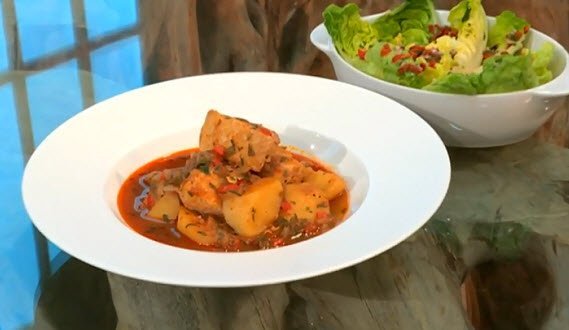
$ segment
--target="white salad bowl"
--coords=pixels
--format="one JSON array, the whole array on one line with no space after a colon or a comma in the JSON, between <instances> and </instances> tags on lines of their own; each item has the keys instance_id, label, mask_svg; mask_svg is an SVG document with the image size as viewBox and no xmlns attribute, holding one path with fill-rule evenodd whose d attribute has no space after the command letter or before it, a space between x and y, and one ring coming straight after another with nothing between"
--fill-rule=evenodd
<instances>
[{"instance_id":1,"label":"white salad bowl","mask_svg":"<svg viewBox=\"0 0 569 330\"><path fill-rule=\"evenodd\" d=\"M528 138L562 105L569 92L569 55L565 48L550 37L534 29L529 34L528 43L529 49L536 50L546 41L554 45L554 57L550 67L554 77L550 82L534 88L515 92L481 95L463 95L432 92L403 86L378 79L358 70L345 61L337 51L324 25L320 24L312 32L310 36L312 43L329 57L332 63L338 80L362 87L387 96L405 105L422 117L434 128L447 146L472 147L488 147L505 145L519 142ZM441 23L446 24L449 11L437 10ZM363 17L364 20L371 21L385 13ZM495 17L488 17L490 27L495 21Z\"/></svg>"}]
</instances>

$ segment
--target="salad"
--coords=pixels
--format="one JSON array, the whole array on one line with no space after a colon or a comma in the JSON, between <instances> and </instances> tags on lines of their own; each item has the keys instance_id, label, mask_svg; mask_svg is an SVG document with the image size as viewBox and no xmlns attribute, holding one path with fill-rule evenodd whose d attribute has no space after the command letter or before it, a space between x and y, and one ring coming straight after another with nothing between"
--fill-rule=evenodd
<instances>
[{"instance_id":1,"label":"salad","mask_svg":"<svg viewBox=\"0 0 569 330\"><path fill-rule=\"evenodd\" d=\"M548 67L554 55L554 49L551 43L544 43L539 50L533 51L527 47L528 36L531 32L529 23L510 11L505 11L496 17L496 23L490 28L481 0L463 0L450 10L447 25L440 22L432 0L407 0L373 21L362 20L357 6L351 3L341 7L331 4L323 12L324 24L339 54L349 63L360 71L382 80L405 86L437 92L472 95L509 92L533 88L549 81L554 77Z\"/></svg>"}]
</instances>

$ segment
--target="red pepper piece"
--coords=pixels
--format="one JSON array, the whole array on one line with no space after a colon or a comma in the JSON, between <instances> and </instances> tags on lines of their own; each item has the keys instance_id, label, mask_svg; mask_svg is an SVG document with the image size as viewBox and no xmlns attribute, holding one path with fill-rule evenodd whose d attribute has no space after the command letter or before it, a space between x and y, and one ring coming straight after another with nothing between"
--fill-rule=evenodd
<instances>
[{"instance_id":1,"label":"red pepper piece","mask_svg":"<svg viewBox=\"0 0 569 330\"><path fill-rule=\"evenodd\" d=\"M420 56L424 51L425 49L426 48L420 45L414 45L409 49L409 53L413 59L415 59Z\"/></svg>"},{"instance_id":2,"label":"red pepper piece","mask_svg":"<svg viewBox=\"0 0 569 330\"><path fill-rule=\"evenodd\" d=\"M226 193L226 192L239 190L239 185L237 184L228 184L221 186L218 188L218 192L221 193Z\"/></svg>"},{"instance_id":3,"label":"red pepper piece","mask_svg":"<svg viewBox=\"0 0 569 330\"><path fill-rule=\"evenodd\" d=\"M318 220L325 219L328 215L328 213L324 211L317 211L315 215L315 218Z\"/></svg>"},{"instance_id":4,"label":"red pepper piece","mask_svg":"<svg viewBox=\"0 0 569 330\"><path fill-rule=\"evenodd\" d=\"M451 37L455 37L455 39L458 35L458 30L457 30L453 28L452 27L448 33L448 35Z\"/></svg>"},{"instance_id":5,"label":"red pepper piece","mask_svg":"<svg viewBox=\"0 0 569 330\"><path fill-rule=\"evenodd\" d=\"M393 63L396 63L401 60L411 57L411 55L407 53L402 53L404 54L398 54L393 57L392 60Z\"/></svg>"},{"instance_id":6,"label":"red pepper piece","mask_svg":"<svg viewBox=\"0 0 569 330\"><path fill-rule=\"evenodd\" d=\"M387 56L391 51L391 48L388 43L384 44L381 50L380 51L380 56L383 57Z\"/></svg>"},{"instance_id":7,"label":"red pepper piece","mask_svg":"<svg viewBox=\"0 0 569 330\"><path fill-rule=\"evenodd\" d=\"M358 57L363 60L365 60L365 55L366 57L367 50L363 49L358 49Z\"/></svg>"},{"instance_id":8,"label":"red pepper piece","mask_svg":"<svg viewBox=\"0 0 569 330\"><path fill-rule=\"evenodd\" d=\"M452 28L453 27L446 26L442 28L441 34L442 36L447 35L451 36L456 36L457 34L457 30Z\"/></svg>"},{"instance_id":9,"label":"red pepper piece","mask_svg":"<svg viewBox=\"0 0 569 330\"><path fill-rule=\"evenodd\" d=\"M213 166L217 166L217 165L221 164L222 160L219 156L215 156L212 160L212 164Z\"/></svg>"},{"instance_id":10,"label":"red pepper piece","mask_svg":"<svg viewBox=\"0 0 569 330\"><path fill-rule=\"evenodd\" d=\"M433 34L435 31L437 27L436 25L430 24L429 26L428 24L428 29L429 33Z\"/></svg>"},{"instance_id":11,"label":"red pepper piece","mask_svg":"<svg viewBox=\"0 0 569 330\"><path fill-rule=\"evenodd\" d=\"M281 204L281 210L285 213L289 211L292 207L292 206L288 201L284 200L283 200Z\"/></svg>"},{"instance_id":12,"label":"red pepper piece","mask_svg":"<svg viewBox=\"0 0 569 330\"><path fill-rule=\"evenodd\" d=\"M411 72L415 74L421 74L419 73L423 72L423 68L417 65L416 65L409 63L405 63L407 64L403 64L398 70L398 74L402 74L406 72Z\"/></svg>"},{"instance_id":13,"label":"red pepper piece","mask_svg":"<svg viewBox=\"0 0 569 330\"><path fill-rule=\"evenodd\" d=\"M218 155L222 157L223 157L225 151L223 147L219 145L217 145L213 147L213 152Z\"/></svg>"},{"instance_id":14,"label":"red pepper piece","mask_svg":"<svg viewBox=\"0 0 569 330\"><path fill-rule=\"evenodd\" d=\"M144 203L149 209L153 207L155 203L153 196L151 194L147 194L146 198L145 199Z\"/></svg>"},{"instance_id":15,"label":"red pepper piece","mask_svg":"<svg viewBox=\"0 0 569 330\"><path fill-rule=\"evenodd\" d=\"M285 242L283 238L278 238L274 240L271 243L272 246L275 247L284 246L285 244Z\"/></svg>"}]
</instances>

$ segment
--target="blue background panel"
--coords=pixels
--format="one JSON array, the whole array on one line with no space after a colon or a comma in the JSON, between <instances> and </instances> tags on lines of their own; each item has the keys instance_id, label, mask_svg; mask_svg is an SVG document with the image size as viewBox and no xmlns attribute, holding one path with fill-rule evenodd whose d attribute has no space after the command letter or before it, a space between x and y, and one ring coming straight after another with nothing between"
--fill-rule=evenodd
<instances>
[{"instance_id":1,"label":"blue background panel","mask_svg":"<svg viewBox=\"0 0 569 330\"><path fill-rule=\"evenodd\" d=\"M60 50L74 46L74 37L70 1L58 0L16 0L15 3L16 16L18 24L19 34L23 60L25 62L50 54Z\"/></svg>"},{"instance_id":2,"label":"blue background panel","mask_svg":"<svg viewBox=\"0 0 569 330\"><path fill-rule=\"evenodd\" d=\"M130 27L137 23L137 8L135 0L84 0L86 14L87 32L89 38L100 37L105 35L111 32Z\"/></svg>"}]
</instances>

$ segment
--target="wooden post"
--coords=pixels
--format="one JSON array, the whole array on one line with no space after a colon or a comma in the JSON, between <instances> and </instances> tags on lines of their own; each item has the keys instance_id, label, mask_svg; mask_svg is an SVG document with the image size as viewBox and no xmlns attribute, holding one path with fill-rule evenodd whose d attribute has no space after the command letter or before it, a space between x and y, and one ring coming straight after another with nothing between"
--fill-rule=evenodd
<instances>
[{"instance_id":1,"label":"wooden post","mask_svg":"<svg viewBox=\"0 0 569 330\"><path fill-rule=\"evenodd\" d=\"M146 84L202 73L202 66L200 54L199 39L197 32L197 21L195 13L196 0L170 1L139 0L139 16L142 53L142 62L145 67L144 71Z\"/></svg>"}]
</instances>

